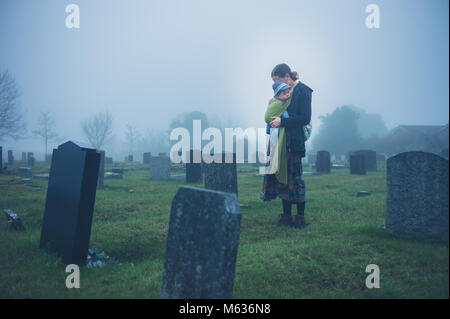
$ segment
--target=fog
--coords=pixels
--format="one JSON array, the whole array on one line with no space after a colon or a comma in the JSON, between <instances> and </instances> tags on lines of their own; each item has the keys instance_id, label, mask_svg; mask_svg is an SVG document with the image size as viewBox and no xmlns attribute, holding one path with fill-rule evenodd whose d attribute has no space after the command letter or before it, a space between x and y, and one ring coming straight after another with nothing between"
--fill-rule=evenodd
<instances>
[{"instance_id":1,"label":"fog","mask_svg":"<svg viewBox=\"0 0 450 319\"><path fill-rule=\"evenodd\" d=\"M86 141L82 134L81 123L98 112L109 112L114 118L115 152L124 138L127 125L132 125L144 136L147 130L167 131L172 119L184 112L201 111L211 118L246 127L264 127L263 117L268 100L272 95L270 72L277 63L286 63L300 75L300 80L314 89L312 106L314 130L319 128L319 116L331 112L338 106L351 104L371 114L380 114L389 129L399 125L442 125L448 123L449 87L449 5L447 0L397 1L324 0L294 1L173 1L129 1L95 0L52 1L0 0L0 71L8 69L21 91L20 105L25 112L28 139L18 140L5 139L0 142L4 150L13 149L17 159L21 151L35 151L39 160L43 155L43 144L30 133L36 128L40 111L48 111L55 120L55 131L67 140ZM380 29L368 29L365 25L366 7L371 2L380 7ZM71 2L80 7L80 29L67 29L65 8ZM51 142L51 148L59 143Z\"/></svg>"}]
</instances>

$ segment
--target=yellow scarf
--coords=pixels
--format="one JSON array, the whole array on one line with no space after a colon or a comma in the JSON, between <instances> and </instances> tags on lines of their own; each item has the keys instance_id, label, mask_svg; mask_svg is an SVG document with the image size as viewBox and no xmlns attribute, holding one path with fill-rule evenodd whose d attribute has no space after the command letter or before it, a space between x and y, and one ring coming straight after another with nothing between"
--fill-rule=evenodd
<instances>
[{"instance_id":1,"label":"yellow scarf","mask_svg":"<svg viewBox=\"0 0 450 319\"><path fill-rule=\"evenodd\" d=\"M285 128L280 126L278 136L278 141L276 147L276 159L274 158L276 162L275 165L277 165L275 175L278 181L283 184L288 184L287 175L287 164L286 145ZM280 117L286 110L290 104L291 98L287 99L289 100L283 101L277 100L273 100L269 105L266 111L264 119L267 124L268 124L272 121L272 117Z\"/></svg>"}]
</instances>

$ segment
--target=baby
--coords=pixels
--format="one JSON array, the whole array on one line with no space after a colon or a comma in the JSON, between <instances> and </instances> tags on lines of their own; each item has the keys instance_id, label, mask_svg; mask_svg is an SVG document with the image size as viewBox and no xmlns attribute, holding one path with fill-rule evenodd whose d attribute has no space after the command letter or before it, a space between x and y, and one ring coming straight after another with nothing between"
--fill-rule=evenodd
<instances>
[{"instance_id":1,"label":"baby","mask_svg":"<svg viewBox=\"0 0 450 319\"><path fill-rule=\"evenodd\" d=\"M274 97L269 101L269 105L277 100L287 103L289 106L290 100L290 89L291 87L287 84L281 81L277 80L277 82L276 80L272 86L272 87L274 91ZM267 124L266 131L267 134L270 134L270 128L271 128L270 124ZM282 117L287 118L289 117L287 111L283 111Z\"/></svg>"}]
</instances>

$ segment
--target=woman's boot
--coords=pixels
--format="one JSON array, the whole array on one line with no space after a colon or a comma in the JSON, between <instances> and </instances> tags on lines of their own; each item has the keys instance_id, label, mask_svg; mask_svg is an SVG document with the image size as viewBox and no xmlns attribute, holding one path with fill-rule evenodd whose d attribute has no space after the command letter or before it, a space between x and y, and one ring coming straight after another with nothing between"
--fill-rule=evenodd
<instances>
[{"instance_id":1,"label":"woman's boot","mask_svg":"<svg viewBox=\"0 0 450 319\"><path fill-rule=\"evenodd\" d=\"M306 225L304 214L305 208L305 202L301 202L303 203L297 203L297 214L294 219L293 226L295 228L300 229L305 227Z\"/></svg>"},{"instance_id":2,"label":"woman's boot","mask_svg":"<svg viewBox=\"0 0 450 319\"><path fill-rule=\"evenodd\" d=\"M280 218L277 224L277 226L292 226L293 222L292 223L291 208L292 204L291 202L286 200L282 200L283 210L283 214L280 215Z\"/></svg>"}]
</instances>

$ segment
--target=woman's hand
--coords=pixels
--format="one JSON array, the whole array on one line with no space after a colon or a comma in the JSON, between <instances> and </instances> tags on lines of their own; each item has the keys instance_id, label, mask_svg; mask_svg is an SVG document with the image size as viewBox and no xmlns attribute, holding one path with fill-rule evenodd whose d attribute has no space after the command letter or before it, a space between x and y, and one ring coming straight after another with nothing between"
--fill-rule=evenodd
<instances>
[{"instance_id":1,"label":"woman's hand","mask_svg":"<svg viewBox=\"0 0 450 319\"><path fill-rule=\"evenodd\" d=\"M281 121L280 117L272 117L272 121L268 124L273 128L276 128L280 126L281 122Z\"/></svg>"}]
</instances>

